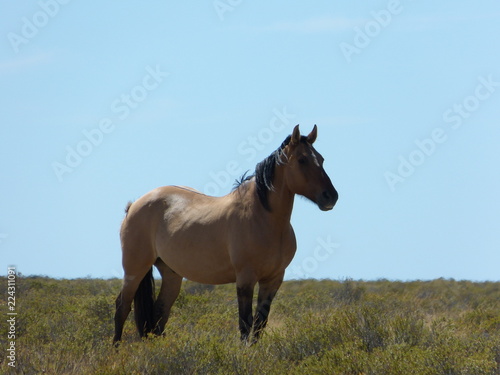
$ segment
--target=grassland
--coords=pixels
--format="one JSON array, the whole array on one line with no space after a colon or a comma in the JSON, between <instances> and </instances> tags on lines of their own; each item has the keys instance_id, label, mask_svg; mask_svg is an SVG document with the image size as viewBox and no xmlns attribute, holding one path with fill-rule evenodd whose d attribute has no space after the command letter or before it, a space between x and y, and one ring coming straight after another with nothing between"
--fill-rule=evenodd
<instances>
[{"instance_id":1,"label":"grassland","mask_svg":"<svg viewBox=\"0 0 500 375\"><path fill-rule=\"evenodd\" d=\"M257 345L245 347L238 341L236 296L234 285L208 287L186 282L173 309L165 337L139 341L131 318L126 325L123 344L117 349L112 347L114 300L120 288L121 281L92 279L61 280L39 277L17 277L16 308L18 313L16 325L16 367L13 371L7 364L7 295L3 292L0 302L2 318L0 323L2 355L0 359L0 373L31 374L311 374L393 374L500 375L500 283L478 283L440 279L432 281L396 282L381 280L372 282L316 280L290 281L283 284L274 303L266 333ZM1 288L7 285L6 278L0 278Z\"/></svg>"}]
</instances>

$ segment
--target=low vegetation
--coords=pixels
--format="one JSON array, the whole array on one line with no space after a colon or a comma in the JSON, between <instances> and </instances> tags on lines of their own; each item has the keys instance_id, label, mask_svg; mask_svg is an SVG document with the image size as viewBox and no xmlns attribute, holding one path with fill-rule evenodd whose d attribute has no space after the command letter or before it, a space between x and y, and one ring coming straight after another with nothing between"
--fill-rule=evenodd
<instances>
[{"instance_id":1,"label":"low vegetation","mask_svg":"<svg viewBox=\"0 0 500 375\"><path fill-rule=\"evenodd\" d=\"M16 369L9 368L5 354L0 359L1 373L30 374L301 374L395 374L500 375L500 283L478 283L440 279L432 281L398 282L382 280L372 282L317 280L288 281L284 283L273 305L268 327L260 342L252 347L244 347L238 340L236 294L234 285L212 287L186 282L173 309L165 337L140 340L137 336L132 318L126 323L123 342L117 350L112 345L114 302L120 288L121 281L92 279L58 280L41 277L18 277L16 288ZM0 323L2 349L8 348L7 297L5 293L0 300L3 318ZM1 285L7 285L7 278L0 278Z\"/></svg>"}]
</instances>

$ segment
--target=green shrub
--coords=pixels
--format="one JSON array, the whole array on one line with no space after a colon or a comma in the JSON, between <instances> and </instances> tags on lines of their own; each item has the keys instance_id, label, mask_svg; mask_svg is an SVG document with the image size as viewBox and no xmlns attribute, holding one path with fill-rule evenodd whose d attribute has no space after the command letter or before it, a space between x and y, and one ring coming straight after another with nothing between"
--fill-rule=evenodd
<instances>
[{"instance_id":1,"label":"green shrub","mask_svg":"<svg viewBox=\"0 0 500 375\"><path fill-rule=\"evenodd\" d=\"M382 280L367 282L358 281L306 280L285 282L279 292L272 307L268 327L259 343L251 347L242 346L238 338L236 293L234 285L208 287L186 282L174 307L164 337L141 340L136 333L132 317L126 322L122 345L117 350L112 346L114 302L121 285L121 280L56 280L44 277L19 277L16 304L17 311L16 342L17 368L11 372L2 357L0 373L47 374L326 374L440 375L445 374L474 375L500 375L500 283L478 283L450 280L417 281L405 283ZM1 319L0 330L5 333L8 328L6 319ZM1 335L0 346L6 347L7 335ZM6 306L6 295L1 295L0 306ZM6 278L0 278L0 283L6 284Z\"/></svg>"}]
</instances>

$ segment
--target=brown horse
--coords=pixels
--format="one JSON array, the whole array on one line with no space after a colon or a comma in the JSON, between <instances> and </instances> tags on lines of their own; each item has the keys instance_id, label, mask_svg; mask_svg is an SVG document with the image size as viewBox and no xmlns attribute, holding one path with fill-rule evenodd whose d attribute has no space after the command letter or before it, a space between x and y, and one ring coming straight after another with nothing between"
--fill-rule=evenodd
<instances>
[{"instance_id":1,"label":"brown horse","mask_svg":"<svg viewBox=\"0 0 500 375\"><path fill-rule=\"evenodd\" d=\"M308 136L301 136L298 125L277 150L256 166L255 174L245 179L228 195L221 197L210 197L190 188L178 186L160 187L146 194L127 207L127 214L121 226L122 259L124 271L123 287L116 301L115 328L114 342L121 340L123 326L134 302L136 326L141 337L153 332L159 335L163 333L171 308L179 293L183 278L206 284L222 284L236 282L239 314L239 328L243 342L256 342L267 322L271 303L283 280L285 269L291 261L296 251L296 238L290 222L295 193L314 201L322 211L331 210L339 197L323 167L323 157L312 147L317 135L316 125ZM155 301L152 265L157 266L162 278L159 294ZM251 313L254 288L259 283L258 299L255 316Z\"/></svg>"}]
</instances>

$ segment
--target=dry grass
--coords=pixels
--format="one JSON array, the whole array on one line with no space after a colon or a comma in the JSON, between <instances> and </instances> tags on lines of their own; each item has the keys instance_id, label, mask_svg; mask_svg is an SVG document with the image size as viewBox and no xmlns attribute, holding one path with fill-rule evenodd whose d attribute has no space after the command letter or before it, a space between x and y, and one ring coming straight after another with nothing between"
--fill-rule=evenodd
<instances>
[{"instance_id":1,"label":"dry grass","mask_svg":"<svg viewBox=\"0 0 500 375\"><path fill-rule=\"evenodd\" d=\"M273 305L268 328L260 343L250 348L242 346L238 340L236 296L234 284L209 288L186 282L173 310L165 338L138 340L131 318L126 325L123 345L117 350L112 347L114 300L120 288L120 280L57 280L39 277L20 277L17 284L17 369L11 372L4 355L1 359L1 373L31 374L332 374L399 374L500 375L500 283L478 283L440 279L428 282L393 282L382 280L373 282L310 280L285 282ZM1 348L6 348L7 338L4 333L0 339ZM0 330L6 332L6 319L1 319ZM6 315L6 295L0 302ZM0 283L7 285L4 277Z\"/></svg>"}]
</instances>

